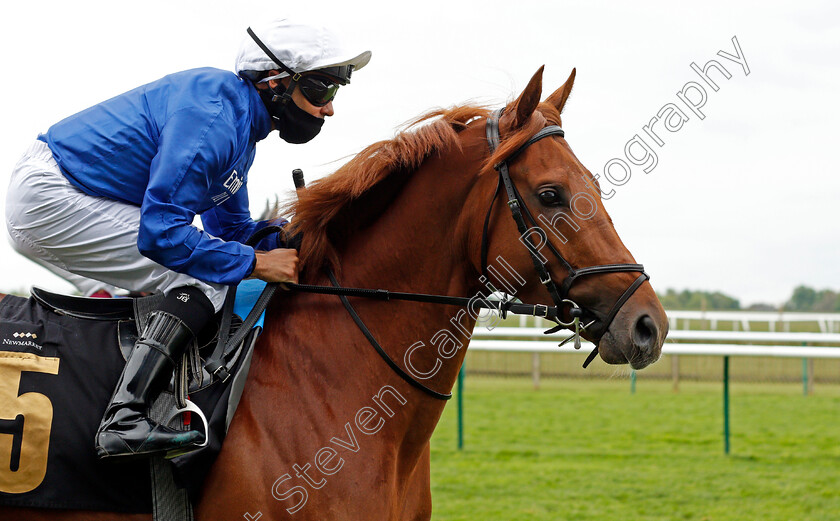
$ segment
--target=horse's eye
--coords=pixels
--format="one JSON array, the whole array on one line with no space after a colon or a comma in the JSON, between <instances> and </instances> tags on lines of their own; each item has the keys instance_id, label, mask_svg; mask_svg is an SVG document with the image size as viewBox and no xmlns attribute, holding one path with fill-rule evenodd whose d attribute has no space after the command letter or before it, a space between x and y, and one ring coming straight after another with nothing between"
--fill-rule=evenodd
<instances>
[{"instance_id":1,"label":"horse's eye","mask_svg":"<svg viewBox=\"0 0 840 521\"><path fill-rule=\"evenodd\" d=\"M539 193L540 200L544 205L549 206L556 206L561 203L561 199L560 195L558 191L554 189L545 189Z\"/></svg>"}]
</instances>

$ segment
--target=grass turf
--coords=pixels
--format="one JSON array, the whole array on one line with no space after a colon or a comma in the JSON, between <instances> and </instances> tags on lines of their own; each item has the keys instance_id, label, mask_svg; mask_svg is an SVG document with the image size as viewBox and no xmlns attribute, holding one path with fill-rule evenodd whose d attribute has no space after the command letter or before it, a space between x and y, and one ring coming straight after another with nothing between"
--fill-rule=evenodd
<instances>
[{"instance_id":1,"label":"grass turf","mask_svg":"<svg viewBox=\"0 0 840 521\"><path fill-rule=\"evenodd\" d=\"M839 520L840 512L840 387L820 385L813 396L804 397L800 385L732 384L731 389L732 454L725 456L722 449L722 383L682 383L680 393L672 393L670 383L639 380L633 395L627 380L591 381L543 381L541 390L534 391L528 379L467 378L464 399L465 421L465 448L457 451L456 399L446 409L432 441L433 520L664 520L762 520Z\"/></svg>"}]
</instances>

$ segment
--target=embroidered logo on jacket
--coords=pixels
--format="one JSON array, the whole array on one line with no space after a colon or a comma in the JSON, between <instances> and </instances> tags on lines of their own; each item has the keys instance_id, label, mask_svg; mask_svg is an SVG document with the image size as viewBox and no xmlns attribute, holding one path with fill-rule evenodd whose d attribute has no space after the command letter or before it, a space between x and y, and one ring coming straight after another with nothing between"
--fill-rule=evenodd
<instances>
[{"instance_id":1,"label":"embroidered logo on jacket","mask_svg":"<svg viewBox=\"0 0 840 521\"><path fill-rule=\"evenodd\" d=\"M242 178L235 169L233 171L226 181L223 183L223 187L228 190L231 195L235 194L243 184Z\"/></svg>"},{"instance_id":2,"label":"embroidered logo on jacket","mask_svg":"<svg viewBox=\"0 0 840 521\"><path fill-rule=\"evenodd\" d=\"M213 204L220 204L228 199L238 191L242 186L244 184L243 179L235 169L224 182L223 187L228 191L222 192L212 197Z\"/></svg>"}]
</instances>

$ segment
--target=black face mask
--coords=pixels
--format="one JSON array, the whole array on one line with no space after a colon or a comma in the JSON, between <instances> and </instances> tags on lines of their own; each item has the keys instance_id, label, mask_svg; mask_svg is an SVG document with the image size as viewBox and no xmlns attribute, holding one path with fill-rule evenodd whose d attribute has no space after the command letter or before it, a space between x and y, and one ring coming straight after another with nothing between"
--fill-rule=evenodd
<instances>
[{"instance_id":1,"label":"black face mask","mask_svg":"<svg viewBox=\"0 0 840 521\"><path fill-rule=\"evenodd\" d=\"M259 93L267 108L281 139L292 144L300 144L308 142L318 135L324 122L324 118L319 118L308 113L300 108L289 98L285 104L281 101L283 96L273 89L259 89Z\"/></svg>"}]
</instances>

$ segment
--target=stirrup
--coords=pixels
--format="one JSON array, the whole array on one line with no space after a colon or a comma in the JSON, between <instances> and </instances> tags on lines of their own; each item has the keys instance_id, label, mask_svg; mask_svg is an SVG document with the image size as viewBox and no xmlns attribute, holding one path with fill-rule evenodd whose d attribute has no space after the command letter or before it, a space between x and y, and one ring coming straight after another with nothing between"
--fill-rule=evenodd
<instances>
[{"instance_id":1,"label":"stirrup","mask_svg":"<svg viewBox=\"0 0 840 521\"><path fill-rule=\"evenodd\" d=\"M207 446L209 439L209 428L207 420L200 408L187 398L184 408L179 408L175 406L167 420L160 424L164 426L169 427L171 423L183 413L190 412L198 416L202 423L205 436L204 442L199 445L191 445L167 451L165 455L165 459L171 459L189 453Z\"/></svg>"}]
</instances>

